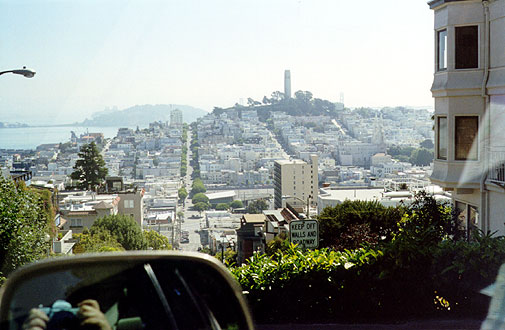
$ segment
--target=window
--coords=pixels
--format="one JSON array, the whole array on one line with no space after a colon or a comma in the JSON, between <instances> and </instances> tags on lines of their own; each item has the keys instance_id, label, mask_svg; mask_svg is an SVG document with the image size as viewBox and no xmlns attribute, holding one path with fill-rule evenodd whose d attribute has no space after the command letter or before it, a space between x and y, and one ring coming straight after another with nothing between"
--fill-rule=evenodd
<instances>
[{"instance_id":1,"label":"window","mask_svg":"<svg viewBox=\"0 0 505 330\"><path fill-rule=\"evenodd\" d=\"M479 229L479 215L478 208L474 206L464 203L456 201L455 205L457 220L458 218L458 227L465 230L465 234L468 240L472 239L472 233Z\"/></svg>"},{"instance_id":2,"label":"window","mask_svg":"<svg viewBox=\"0 0 505 330\"><path fill-rule=\"evenodd\" d=\"M437 140L437 158L440 159L446 160L447 158L447 154L448 142L447 137L448 133L447 128L448 128L447 123L447 117L438 117L437 121L438 121L437 125L438 129Z\"/></svg>"},{"instance_id":3,"label":"window","mask_svg":"<svg viewBox=\"0 0 505 330\"><path fill-rule=\"evenodd\" d=\"M470 205L468 205L468 237L471 238L471 233L479 228L479 215L477 207Z\"/></svg>"},{"instance_id":4,"label":"window","mask_svg":"<svg viewBox=\"0 0 505 330\"><path fill-rule=\"evenodd\" d=\"M447 68L447 30L442 30L438 32L437 37L437 70L439 71L446 70Z\"/></svg>"},{"instance_id":5,"label":"window","mask_svg":"<svg viewBox=\"0 0 505 330\"><path fill-rule=\"evenodd\" d=\"M477 142L478 124L478 116L456 116L455 119L455 160L477 160L478 156L478 143L474 143L474 141Z\"/></svg>"},{"instance_id":6,"label":"window","mask_svg":"<svg viewBox=\"0 0 505 330\"><path fill-rule=\"evenodd\" d=\"M478 68L478 26L466 26L462 27L455 27L455 68L459 69Z\"/></svg>"},{"instance_id":7,"label":"window","mask_svg":"<svg viewBox=\"0 0 505 330\"><path fill-rule=\"evenodd\" d=\"M70 227L82 227L82 219L71 219L71 222Z\"/></svg>"},{"instance_id":8,"label":"window","mask_svg":"<svg viewBox=\"0 0 505 330\"><path fill-rule=\"evenodd\" d=\"M134 200L125 200L124 203L124 208L134 208Z\"/></svg>"}]
</instances>

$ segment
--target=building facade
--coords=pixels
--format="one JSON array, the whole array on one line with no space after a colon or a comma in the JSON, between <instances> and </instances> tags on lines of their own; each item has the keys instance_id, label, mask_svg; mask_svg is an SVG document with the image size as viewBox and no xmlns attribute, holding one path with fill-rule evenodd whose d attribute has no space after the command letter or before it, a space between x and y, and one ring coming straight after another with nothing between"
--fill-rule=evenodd
<instances>
[{"instance_id":1,"label":"building facade","mask_svg":"<svg viewBox=\"0 0 505 330\"><path fill-rule=\"evenodd\" d=\"M274 208L283 208L283 199L288 199L292 198L289 203L305 206L308 198L311 205L315 205L318 198L318 155L310 155L310 163L300 160L276 160L274 166Z\"/></svg>"},{"instance_id":2,"label":"building facade","mask_svg":"<svg viewBox=\"0 0 505 330\"><path fill-rule=\"evenodd\" d=\"M504 170L505 152L505 59L503 35L505 35L505 0L434 0L429 2L430 9L434 10L435 22L434 30L435 44L434 78L431 90L435 101L434 127L435 131L435 152L434 169L430 180L451 192L455 206L459 213L459 218L469 231L475 228L485 231L497 231L500 236L505 234L503 215L505 211L505 174Z\"/></svg>"},{"instance_id":3,"label":"building facade","mask_svg":"<svg viewBox=\"0 0 505 330\"><path fill-rule=\"evenodd\" d=\"M170 112L170 127L181 127L183 124L183 116L182 111L178 109L175 109Z\"/></svg>"}]
</instances>

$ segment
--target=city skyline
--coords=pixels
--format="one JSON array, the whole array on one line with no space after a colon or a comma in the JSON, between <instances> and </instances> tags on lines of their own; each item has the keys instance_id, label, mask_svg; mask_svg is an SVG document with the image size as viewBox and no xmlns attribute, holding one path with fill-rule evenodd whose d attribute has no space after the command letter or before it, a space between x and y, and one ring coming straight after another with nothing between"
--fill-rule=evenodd
<instances>
[{"instance_id":1,"label":"city skyline","mask_svg":"<svg viewBox=\"0 0 505 330\"><path fill-rule=\"evenodd\" d=\"M99 1L54 2L48 3L3 1L0 15L1 69L17 68L25 65L38 71L34 80L6 74L0 80L0 121L36 123L66 123L84 120L96 112L115 106L122 109L138 104L186 104L211 111L213 107L227 107L250 97L259 101L274 91L283 91L283 72L290 69L292 90L310 90L316 97L337 102L343 92L346 106L432 106L430 90L433 71L433 16L425 1L408 2L389 0L384 2L368 1L359 4L324 1L280 1L273 3L266 1L231 3L220 1L210 3L198 1L179 2Z\"/></svg>"}]
</instances>

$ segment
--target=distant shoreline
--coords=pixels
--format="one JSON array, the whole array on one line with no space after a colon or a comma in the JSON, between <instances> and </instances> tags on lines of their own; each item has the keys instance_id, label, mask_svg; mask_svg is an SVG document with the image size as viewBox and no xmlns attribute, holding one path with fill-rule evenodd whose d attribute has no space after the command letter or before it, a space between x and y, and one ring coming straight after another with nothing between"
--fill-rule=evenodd
<instances>
[{"instance_id":1,"label":"distant shoreline","mask_svg":"<svg viewBox=\"0 0 505 330\"><path fill-rule=\"evenodd\" d=\"M0 129L9 129L30 128L41 128L60 127L85 127L83 128L90 127L118 127L118 125L99 125L95 124L91 125L87 125L80 123L72 123L70 124L61 124L41 125L31 125L27 124L22 126L20 126L0 127ZM140 125L124 125L124 127L129 127L138 126Z\"/></svg>"}]
</instances>

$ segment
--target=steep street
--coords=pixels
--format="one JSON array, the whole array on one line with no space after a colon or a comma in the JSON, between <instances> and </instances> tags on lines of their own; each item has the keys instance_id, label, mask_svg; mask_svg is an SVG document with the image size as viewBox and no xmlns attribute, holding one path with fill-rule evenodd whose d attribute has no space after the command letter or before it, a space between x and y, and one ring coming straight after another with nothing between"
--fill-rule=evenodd
<instances>
[{"instance_id":1,"label":"steep street","mask_svg":"<svg viewBox=\"0 0 505 330\"><path fill-rule=\"evenodd\" d=\"M188 232L189 243L183 243L179 244L180 249L184 251L197 251L200 246L200 236L198 233L201 227L201 221L204 219L200 217L199 212L191 210L193 205L191 199L188 197L185 202L185 205L180 204L184 213L184 217L180 227L181 229L181 233ZM192 181L191 174L192 176L193 169L190 162L192 156L192 152L190 148L190 144L192 133L191 126L188 130L188 137L187 142L188 154L187 152L188 162L187 173L184 179L183 178L185 186L188 193L191 191Z\"/></svg>"}]
</instances>

